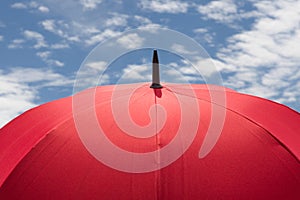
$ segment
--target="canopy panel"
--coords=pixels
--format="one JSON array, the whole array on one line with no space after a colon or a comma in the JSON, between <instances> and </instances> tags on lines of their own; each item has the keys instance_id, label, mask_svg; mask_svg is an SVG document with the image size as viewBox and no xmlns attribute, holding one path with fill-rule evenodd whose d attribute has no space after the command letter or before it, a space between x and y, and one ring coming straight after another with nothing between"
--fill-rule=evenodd
<instances>
[{"instance_id":1,"label":"canopy panel","mask_svg":"<svg viewBox=\"0 0 300 200\"><path fill-rule=\"evenodd\" d=\"M74 116L72 110L72 97L62 99L45 104L24 113L0 130L0 199L146 199L194 199L221 198L226 199L236 197L242 199L294 199L300 197L300 126L300 114L286 107L268 100L239 93L222 87L202 85L191 85L195 96L191 96L186 86L178 84L164 84L164 88L154 90L149 88L149 83L123 85L114 93L116 86L103 86L76 94L84 99L89 96L94 96L95 106L91 106L88 101L78 105L76 115L87 121L93 120L93 111L107 138L114 144L124 151L134 152L138 154L156 151L166 148L177 137L184 112L179 107L186 103L185 108L189 110L188 121L193 122L195 117L199 114L199 121L196 134L188 148L184 148L188 142L186 137L181 137L176 146L180 156L173 162L160 169L143 173L130 173L114 169L99 161L92 155L93 149L87 149L82 140L82 133L78 134L78 126L74 122ZM214 148L204 158L199 158L199 152L211 123L212 117L212 105L218 106L226 115L222 132ZM128 109L134 123L149 130L153 130L156 134L139 138L127 134L116 124L115 113L124 109L121 104L125 101L130 95ZM220 94L223 90L226 95L226 105L219 105L210 97ZM104 152L109 156L121 162L123 158L117 157L111 152ZM159 166L164 163L154 162L161 157L158 153L152 161ZM197 102L198 109L191 107L191 98ZM123 117L123 125L127 123L125 118L128 113L120 112ZM112 98L117 107L112 110ZM134 160L129 167L136 168ZM166 113L165 124L160 124L163 119ZM87 127L85 135L90 132ZM193 133L185 133L187 137ZM154 126L149 125L154 120Z\"/></svg>"}]
</instances>

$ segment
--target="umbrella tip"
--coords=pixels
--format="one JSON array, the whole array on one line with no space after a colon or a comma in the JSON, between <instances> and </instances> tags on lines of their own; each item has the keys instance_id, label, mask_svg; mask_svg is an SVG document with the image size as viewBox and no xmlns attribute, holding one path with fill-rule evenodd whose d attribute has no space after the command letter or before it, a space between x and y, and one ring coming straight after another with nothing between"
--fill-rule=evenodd
<instances>
[{"instance_id":1,"label":"umbrella tip","mask_svg":"<svg viewBox=\"0 0 300 200\"><path fill-rule=\"evenodd\" d=\"M153 50L152 68L152 86L151 84L150 88L159 89L163 87L160 85L160 81L159 66L158 54L156 49Z\"/></svg>"},{"instance_id":2,"label":"umbrella tip","mask_svg":"<svg viewBox=\"0 0 300 200\"><path fill-rule=\"evenodd\" d=\"M152 63L159 63L158 58L157 50L155 48L153 51L153 56Z\"/></svg>"}]
</instances>

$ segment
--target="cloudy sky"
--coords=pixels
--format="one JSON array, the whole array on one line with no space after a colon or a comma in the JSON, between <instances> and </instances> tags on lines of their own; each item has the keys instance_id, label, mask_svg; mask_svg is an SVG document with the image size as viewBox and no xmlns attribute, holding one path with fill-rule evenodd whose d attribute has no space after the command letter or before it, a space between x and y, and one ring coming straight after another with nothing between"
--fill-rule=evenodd
<instances>
[{"instance_id":1,"label":"cloudy sky","mask_svg":"<svg viewBox=\"0 0 300 200\"><path fill-rule=\"evenodd\" d=\"M187 35L204 47L222 77L224 85L241 92L271 99L284 104L300 112L300 0L250 0L246 1L228 0L203 1L159 0L142 0L132 1L110 0L55 0L25 1L2 0L0 9L0 127L27 109L52 100L71 95L76 74L84 60L95 46L112 37L118 37L125 31L140 28L150 31L155 28L168 28ZM133 71L129 77L132 82L148 80L152 77L147 76L148 64L151 59L147 52L140 50L114 62L114 66L119 66L118 71L125 73ZM160 60L164 60L166 68L180 68L183 74L190 80L197 82L193 74L193 68L188 65L186 61L166 52L160 54ZM128 34L116 40L133 49L141 47L143 43L143 37L135 34ZM96 63L90 62L89 67L94 70L108 63ZM176 45L177 52L191 53L181 46ZM112 83L112 74L105 75L107 84Z\"/></svg>"}]
</instances>

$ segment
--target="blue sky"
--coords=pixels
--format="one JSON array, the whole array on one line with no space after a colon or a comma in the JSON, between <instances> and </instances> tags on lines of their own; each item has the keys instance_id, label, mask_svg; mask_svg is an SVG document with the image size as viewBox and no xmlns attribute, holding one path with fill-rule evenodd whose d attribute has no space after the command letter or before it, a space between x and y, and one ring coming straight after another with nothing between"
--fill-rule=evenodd
<instances>
[{"instance_id":1,"label":"blue sky","mask_svg":"<svg viewBox=\"0 0 300 200\"><path fill-rule=\"evenodd\" d=\"M250 0L246 1L224 0L209 1L151 0L124 1L118 0L113 1L103 0L69 0L61 1L55 0L23 1L3 0L0 7L0 127L24 111L40 104L72 94L74 81L76 74L85 58L96 45L112 37L120 36L125 31L138 28L149 30L157 28L168 28L183 33L192 38L205 48L222 77L224 85L241 92L267 98L284 104L296 110L300 111L300 21L300 0ZM131 82L150 79L145 73L152 58L148 50L133 51L112 62L121 73L130 70L136 71L131 77ZM166 67L182 67L190 78L188 64L177 56L167 52L160 52L160 59ZM127 45L133 45L133 39L128 37L121 40ZM134 38L135 45L143 42L143 38ZM107 73L107 79L109 83L111 74Z\"/></svg>"}]
</instances>

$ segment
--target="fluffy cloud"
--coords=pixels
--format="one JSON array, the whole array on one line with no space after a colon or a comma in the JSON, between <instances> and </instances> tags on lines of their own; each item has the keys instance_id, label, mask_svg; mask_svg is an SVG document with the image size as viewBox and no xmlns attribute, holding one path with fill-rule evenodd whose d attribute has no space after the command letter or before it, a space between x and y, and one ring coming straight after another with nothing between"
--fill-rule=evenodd
<instances>
[{"instance_id":1,"label":"fluffy cloud","mask_svg":"<svg viewBox=\"0 0 300 200\"><path fill-rule=\"evenodd\" d=\"M188 10L189 5L188 3L177 0L155 0L141 0L140 3L141 8L147 10L149 10L153 12L164 13L174 13L172 14L179 13L186 13Z\"/></svg>"},{"instance_id":2,"label":"fluffy cloud","mask_svg":"<svg viewBox=\"0 0 300 200\"><path fill-rule=\"evenodd\" d=\"M34 1L30 1L32 2L24 2L26 3L21 2L17 2L11 5L11 8L18 9L26 9L37 10L43 13L47 13L49 12L49 8Z\"/></svg>"},{"instance_id":3,"label":"fluffy cloud","mask_svg":"<svg viewBox=\"0 0 300 200\"><path fill-rule=\"evenodd\" d=\"M17 9L26 9L27 7L27 5L23 3L19 2L12 4L11 7Z\"/></svg>"},{"instance_id":4,"label":"fluffy cloud","mask_svg":"<svg viewBox=\"0 0 300 200\"><path fill-rule=\"evenodd\" d=\"M198 29L194 29L193 31L195 34L195 39L196 39L202 43L207 43L211 46L215 46L214 41L216 34L215 32L210 32L208 29L204 28L196 28Z\"/></svg>"},{"instance_id":5,"label":"fluffy cloud","mask_svg":"<svg viewBox=\"0 0 300 200\"><path fill-rule=\"evenodd\" d=\"M130 49L134 49L138 48L142 46L144 41L144 38L140 37L137 33L133 33L131 34L127 34L117 39L117 43L118 43L125 48Z\"/></svg>"},{"instance_id":6,"label":"fluffy cloud","mask_svg":"<svg viewBox=\"0 0 300 200\"><path fill-rule=\"evenodd\" d=\"M122 31L116 31L113 27L117 26L118 27L122 26L126 26L127 21L126 20L126 15L113 14L113 17L106 20L104 24L111 28L105 28L102 30L100 30L93 25L88 24L84 24L77 22L67 23L66 21L60 20L48 19L41 22L40 21L40 25L46 30L60 37L64 40L69 43L65 43L65 47L68 47L70 43L74 43L74 42L83 44L89 46L91 46L99 43L106 39L120 35Z\"/></svg>"},{"instance_id":7,"label":"fluffy cloud","mask_svg":"<svg viewBox=\"0 0 300 200\"><path fill-rule=\"evenodd\" d=\"M177 83L185 83L189 82L191 83L200 82L204 82L196 68L189 63L184 60L181 60L177 62L172 62L164 64L160 64L160 77L162 82ZM143 64L131 64L126 66L118 75L118 83L125 83L146 82L151 82L152 78L152 63L145 63Z\"/></svg>"},{"instance_id":8,"label":"fluffy cloud","mask_svg":"<svg viewBox=\"0 0 300 200\"><path fill-rule=\"evenodd\" d=\"M61 20L57 20L49 19L47 20L43 20L45 21L40 22L41 26L46 30L59 36L67 40L71 41L73 40L74 42L74 37L70 36L67 32L69 31L69 25L65 22ZM79 39L78 40L79 42Z\"/></svg>"},{"instance_id":9,"label":"fluffy cloud","mask_svg":"<svg viewBox=\"0 0 300 200\"><path fill-rule=\"evenodd\" d=\"M52 32L56 32L57 31L56 27L55 22L54 20L48 20L50 19L43 21L41 23L42 27L43 26L45 30ZM58 35L62 35L60 34L58 33Z\"/></svg>"},{"instance_id":10,"label":"fluffy cloud","mask_svg":"<svg viewBox=\"0 0 300 200\"><path fill-rule=\"evenodd\" d=\"M12 49L23 48L23 43L25 43L25 40L23 39L14 39L8 46L9 49Z\"/></svg>"},{"instance_id":11,"label":"fluffy cloud","mask_svg":"<svg viewBox=\"0 0 300 200\"><path fill-rule=\"evenodd\" d=\"M92 45L94 45L100 42L101 42L106 39L117 36L121 34L121 32L112 30L113 29L105 29L105 30L99 33L95 34L90 38L85 40L85 44L89 46Z\"/></svg>"},{"instance_id":12,"label":"fluffy cloud","mask_svg":"<svg viewBox=\"0 0 300 200\"><path fill-rule=\"evenodd\" d=\"M33 48L38 49L42 48L43 47L48 47L47 43L46 43L43 35L37 32L29 30L25 30L23 33L24 37L29 40L33 40L36 41L36 42L33 47Z\"/></svg>"},{"instance_id":13,"label":"fluffy cloud","mask_svg":"<svg viewBox=\"0 0 300 200\"><path fill-rule=\"evenodd\" d=\"M240 22L245 23L245 22L241 20L246 19L259 17L264 15L266 13L259 12L256 10L249 10L249 4L251 4L257 0L246 1L226 0L215 0L203 5L197 5L195 6L197 11L201 14L203 19L216 21L216 22L224 24L232 28L239 29L240 29L246 24L241 24L239 25Z\"/></svg>"},{"instance_id":14,"label":"fluffy cloud","mask_svg":"<svg viewBox=\"0 0 300 200\"><path fill-rule=\"evenodd\" d=\"M92 20L84 21L90 17L90 12L83 12L79 10L78 11L83 18L77 19L73 16L69 19L48 19L44 20L39 23L41 27L45 30L54 34L60 37L70 45L73 43L76 43L80 45L92 46L101 42L109 38L117 36L129 28L136 27L144 29L144 30L153 31L158 27L164 27L158 24L154 24L149 18L142 16L138 15L130 16L129 15L115 12L108 13L103 16L101 12L93 13L93 15L98 20L90 21Z\"/></svg>"},{"instance_id":15,"label":"fluffy cloud","mask_svg":"<svg viewBox=\"0 0 300 200\"><path fill-rule=\"evenodd\" d=\"M299 55L300 49L299 43L300 43L300 1L287 1L279 0L277 1L256 1L254 4L259 14L250 30L246 30L236 34L228 39L228 45L222 49L218 54L218 58L226 65L235 66L232 70L228 70L233 74L225 81L228 86L238 89L240 91L279 101L282 103L295 102L300 99L300 88L295 87L300 83L299 63L300 59Z\"/></svg>"},{"instance_id":16,"label":"fluffy cloud","mask_svg":"<svg viewBox=\"0 0 300 200\"><path fill-rule=\"evenodd\" d=\"M104 73L104 72L107 67L107 63L104 61L92 61L94 62L89 62L85 63L79 71L78 71L75 82L76 87L75 88L75 92L80 91L87 88L94 87L100 84L100 85L107 84L110 82L110 77L109 75Z\"/></svg>"},{"instance_id":17,"label":"fluffy cloud","mask_svg":"<svg viewBox=\"0 0 300 200\"><path fill-rule=\"evenodd\" d=\"M187 55L194 55L198 53L195 51L191 51L186 49L186 47L180 44L174 43L171 47L172 50L180 55L184 54Z\"/></svg>"},{"instance_id":18,"label":"fluffy cloud","mask_svg":"<svg viewBox=\"0 0 300 200\"><path fill-rule=\"evenodd\" d=\"M122 76L119 78L122 78L118 81L121 83L126 83L143 82L150 81L151 79L151 67L146 65L147 64L142 65L138 65L132 64L134 65L129 65L125 68L122 71Z\"/></svg>"},{"instance_id":19,"label":"fluffy cloud","mask_svg":"<svg viewBox=\"0 0 300 200\"><path fill-rule=\"evenodd\" d=\"M58 43L52 44L50 48L53 49L65 49L70 47L68 44L63 42L64 43Z\"/></svg>"},{"instance_id":20,"label":"fluffy cloud","mask_svg":"<svg viewBox=\"0 0 300 200\"><path fill-rule=\"evenodd\" d=\"M47 13L49 12L49 8L48 8L44 6L39 6L38 9L40 12Z\"/></svg>"},{"instance_id":21,"label":"fluffy cloud","mask_svg":"<svg viewBox=\"0 0 300 200\"><path fill-rule=\"evenodd\" d=\"M126 26L127 24L127 19L129 16L127 15L115 13L113 13L112 17L108 18L105 23L105 25L109 27L112 26Z\"/></svg>"},{"instance_id":22,"label":"fluffy cloud","mask_svg":"<svg viewBox=\"0 0 300 200\"><path fill-rule=\"evenodd\" d=\"M206 18L211 19L222 22L231 23L237 16L237 9L238 11L236 4L232 1L234 0L220 0L216 1L212 1L209 3L205 5L201 5L197 7L198 12L205 16Z\"/></svg>"},{"instance_id":23,"label":"fluffy cloud","mask_svg":"<svg viewBox=\"0 0 300 200\"><path fill-rule=\"evenodd\" d=\"M145 17L137 15L136 15L132 18L138 22L143 25L150 24L153 22L149 19Z\"/></svg>"},{"instance_id":24,"label":"fluffy cloud","mask_svg":"<svg viewBox=\"0 0 300 200\"><path fill-rule=\"evenodd\" d=\"M51 52L49 51L44 51L42 52L38 52L35 54L39 57L50 66L54 66L63 67L64 65L64 63L58 60L55 60L50 58L51 54Z\"/></svg>"},{"instance_id":25,"label":"fluffy cloud","mask_svg":"<svg viewBox=\"0 0 300 200\"><path fill-rule=\"evenodd\" d=\"M80 4L84 7L85 10L91 10L96 9L99 4L101 4L102 0L80 0Z\"/></svg>"},{"instance_id":26,"label":"fluffy cloud","mask_svg":"<svg viewBox=\"0 0 300 200\"><path fill-rule=\"evenodd\" d=\"M2 126L15 117L25 111L37 105L35 102L39 99L39 90L49 87L71 86L73 82L69 79L62 75L51 70L43 69L14 67L7 71L0 70L0 83L1 87L0 94L0 127ZM26 74L26 76L23 75Z\"/></svg>"}]
</instances>

